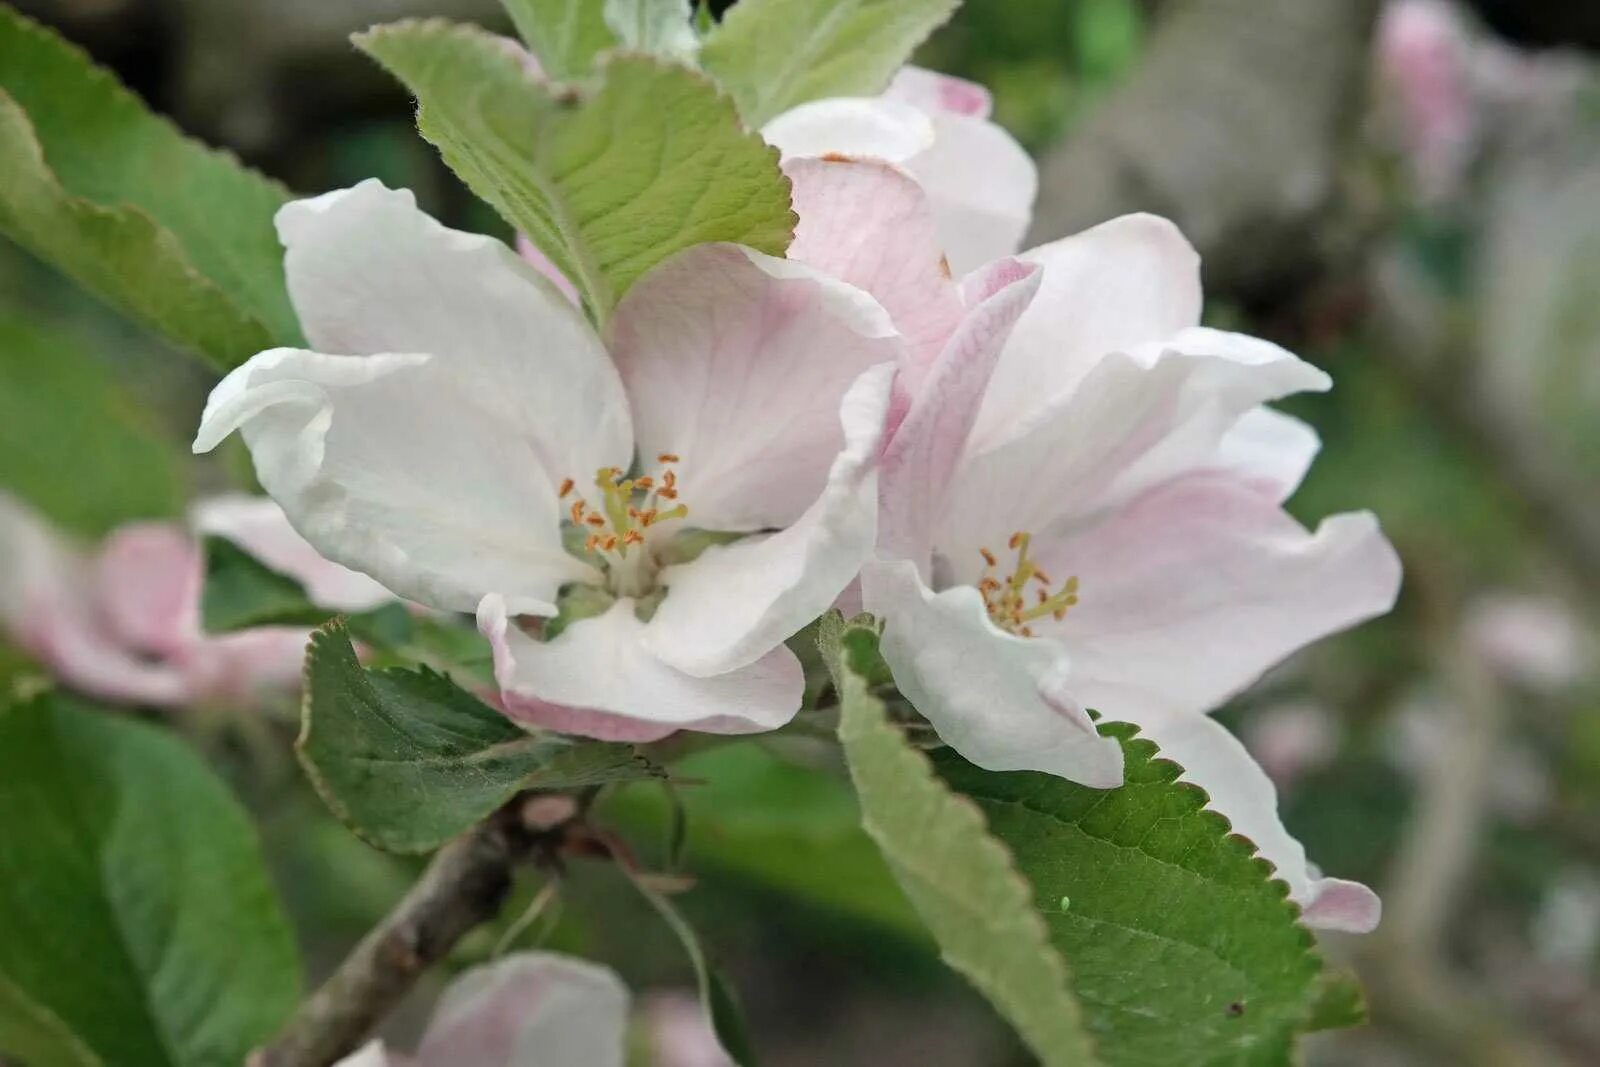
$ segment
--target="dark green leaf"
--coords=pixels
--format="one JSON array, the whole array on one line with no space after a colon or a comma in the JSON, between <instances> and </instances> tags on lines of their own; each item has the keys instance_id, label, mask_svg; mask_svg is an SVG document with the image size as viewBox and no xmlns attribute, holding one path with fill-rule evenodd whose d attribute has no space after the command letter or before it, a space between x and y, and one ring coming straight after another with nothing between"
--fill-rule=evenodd
<instances>
[{"instance_id":1,"label":"dark green leaf","mask_svg":"<svg viewBox=\"0 0 1600 1067\"><path fill-rule=\"evenodd\" d=\"M201 600L202 625L207 632L218 633L269 625L294 625L317 626L327 621L333 613L311 603L303 586L296 579L267 567L230 540L219 536L207 536L203 543L206 564L205 579Z\"/></svg>"},{"instance_id":2,"label":"dark green leaf","mask_svg":"<svg viewBox=\"0 0 1600 1067\"><path fill-rule=\"evenodd\" d=\"M60 268L97 294L226 370L273 343L295 343L300 335L284 286L281 251L271 220L288 195L280 186L245 169L233 159L189 139L168 121L155 115L80 50L0 4L0 231Z\"/></svg>"},{"instance_id":3,"label":"dark green leaf","mask_svg":"<svg viewBox=\"0 0 1600 1067\"><path fill-rule=\"evenodd\" d=\"M531 788L561 790L651 776L658 772L629 745L571 740L555 735L531 735L442 675L425 668L372 670L361 667L344 626L335 622L314 634L308 657L303 729L296 748L309 776L334 814L369 844L394 852L427 852L467 829L521 790Z\"/></svg>"},{"instance_id":4,"label":"dark green leaf","mask_svg":"<svg viewBox=\"0 0 1600 1067\"><path fill-rule=\"evenodd\" d=\"M686 68L638 56L619 55L604 65L602 84L591 94L562 93L531 78L495 37L475 29L433 20L385 25L356 36L356 43L406 84L419 99L418 127L467 185L536 243L579 289L594 316L603 323L628 286L657 264L692 245L726 240L779 256L788 248L795 223L788 181L779 169L777 151L741 127L732 105L707 78Z\"/></svg>"},{"instance_id":5,"label":"dark green leaf","mask_svg":"<svg viewBox=\"0 0 1600 1067\"><path fill-rule=\"evenodd\" d=\"M298 998L299 977L293 938L264 872L254 829L238 804L190 750L157 728L46 696L0 713L0 1041L37 1064L88 1063L62 1031L107 1064L146 1067L232 1067L281 1023Z\"/></svg>"}]
</instances>

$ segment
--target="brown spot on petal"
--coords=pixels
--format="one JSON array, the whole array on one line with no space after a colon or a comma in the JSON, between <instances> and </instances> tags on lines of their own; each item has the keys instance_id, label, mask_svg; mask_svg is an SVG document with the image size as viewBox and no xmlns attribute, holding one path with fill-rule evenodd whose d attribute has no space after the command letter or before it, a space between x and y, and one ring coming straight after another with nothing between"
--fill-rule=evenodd
<instances>
[{"instance_id":1,"label":"brown spot on petal","mask_svg":"<svg viewBox=\"0 0 1600 1067\"><path fill-rule=\"evenodd\" d=\"M941 255L939 265L939 269L943 277L947 279L952 278L952 271L947 256Z\"/></svg>"}]
</instances>

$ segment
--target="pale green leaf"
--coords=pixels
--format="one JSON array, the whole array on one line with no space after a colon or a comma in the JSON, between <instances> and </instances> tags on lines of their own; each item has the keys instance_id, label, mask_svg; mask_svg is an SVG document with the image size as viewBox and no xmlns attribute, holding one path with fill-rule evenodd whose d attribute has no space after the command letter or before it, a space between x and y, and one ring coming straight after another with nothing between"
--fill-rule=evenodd
<instances>
[{"instance_id":1,"label":"pale green leaf","mask_svg":"<svg viewBox=\"0 0 1600 1067\"><path fill-rule=\"evenodd\" d=\"M0 434L0 484L65 530L96 537L129 520L170 517L181 513L184 498L179 449L113 380L108 363L89 354L75 337L7 309L0 312Z\"/></svg>"},{"instance_id":2,"label":"pale green leaf","mask_svg":"<svg viewBox=\"0 0 1600 1067\"><path fill-rule=\"evenodd\" d=\"M278 1027L299 998L299 973L293 937L265 874L254 829L242 808L190 749L155 727L46 696L0 713L0 974L16 995L0 992L0 1040L16 1042L9 1050L23 1056L54 1046L65 1058L35 1062L83 1063L60 1029L107 1064L147 1067L232 1067Z\"/></svg>"},{"instance_id":3,"label":"pale green leaf","mask_svg":"<svg viewBox=\"0 0 1600 1067\"><path fill-rule=\"evenodd\" d=\"M433 20L394 23L357 36L355 42L408 86L419 100L418 126L465 182L522 232L526 233L577 286L594 316L603 323L626 289L649 269L679 251L702 242L729 241L777 256L785 252L794 230L789 183L779 169L777 152L740 126L731 104L706 77L683 67L637 56L618 56L604 66L602 84L589 95L561 92L531 78L494 37L473 28Z\"/></svg>"},{"instance_id":4,"label":"pale green leaf","mask_svg":"<svg viewBox=\"0 0 1600 1067\"><path fill-rule=\"evenodd\" d=\"M703 42L700 63L733 95L746 122L756 128L785 110L820 97L876 95L930 33L944 23L958 7L961 0L739 0Z\"/></svg>"},{"instance_id":5,"label":"pale green leaf","mask_svg":"<svg viewBox=\"0 0 1600 1067\"><path fill-rule=\"evenodd\" d=\"M426 668L375 670L362 668L343 625L335 623L315 633L307 659L303 727L296 747L307 773L334 814L354 832L375 847L397 852L427 852L467 829L524 788L571 789L651 776L659 773L629 745L575 740L551 734L532 735L445 677Z\"/></svg>"},{"instance_id":6,"label":"pale green leaf","mask_svg":"<svg viewBox=\"0 0 1600 1067\"><path fill-rule=\"evenodd\" d=\"M284 285L281 250L271 222L287 191L222 154L184 136L169 122L153 113L73 45L0 4L0 231L110 302L226 370L273 343L295 343L300 336Z\"/></svg>"},{"instance_id":7,"label":"pale green leaf","mask_svg":"<svg viewBox=\"0 0 1600 1067\"><path fill-rule=\"evenodd\" d=\"M970 800L953 792L936 776L926 755L909 745L864 680L877 655L874 631L854 626L841 633L833 665L842 711L840 734L861 803L864 827L884 854L906 893L939 943L945 960L969 979L1012 1024L1041 1062L1052 1067L1084 1067L1099 1062L1071 987L1066 964L1049 943L1047 927L1033 904L1033 892L1004 846L986 830L984 817Z\"/></svg>"},{"instance_id":8,"label":"pale green leaf","mask_svg":"<svg viewBox=\"0 0 1600 1067\"><path fill-rule=\"evenodd\" d=\"M617 43L604 15L601 0L501 0L520 36L539 61L545 75L556 81L570 81L580 79L591 73L597 55Z\"/></svg>"},{"instance_id":9,"label":"pale green leaf","mask_svg":"<svg viewBox=\"0 0 1600 1067\"><path fill-rule=\"evenodd\" d=\"M693 11L689 0L605 0L603 11L606 22L622 47L681 60L691 60L698 51L699 39L692 22Z\"/></svg>"}]
</instances>

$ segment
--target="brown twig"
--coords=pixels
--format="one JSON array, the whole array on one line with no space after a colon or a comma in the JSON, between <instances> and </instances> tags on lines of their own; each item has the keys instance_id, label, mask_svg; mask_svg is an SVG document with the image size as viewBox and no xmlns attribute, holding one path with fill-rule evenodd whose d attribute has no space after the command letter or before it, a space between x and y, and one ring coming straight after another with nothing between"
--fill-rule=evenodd
<instances>
[{"instance_id":1,"label":"brown twig","mask_svg":"<svg viewBox=\"0 0 1600 1067\"><path fill-rule=\"evenodd\" d=\"M565 827L537 831L527 826L520 797L461 837L440 848L420 878L396 907L365 937L320 988L304 1002L277 1037L251 1055L247 1067L326 1067L356 1049L429 966L441 960L466 933L497 915L510 890L516 866L558 842Z\"/></svg>"}]
</instances>

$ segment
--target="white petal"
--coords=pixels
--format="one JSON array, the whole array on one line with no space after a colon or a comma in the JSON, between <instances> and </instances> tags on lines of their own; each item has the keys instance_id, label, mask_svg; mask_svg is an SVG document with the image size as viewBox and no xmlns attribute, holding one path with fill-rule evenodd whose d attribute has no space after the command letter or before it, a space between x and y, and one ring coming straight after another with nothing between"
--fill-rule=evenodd
<instances>
[{"instance_id":1,"label":"white petal","mask_svg":"<svg viewBox=\"0 0 1600 1067\"><path fill-rule=\"evenodd\" d=\"M956 478L937 535L939 547L960 575L977 560L979 548L1005 541L1013 529L1040 533L1082 526L1153 487L1189 471L1215 466L1221 441L1243 416L1261 404L1298 391L1327 389L1329 382L1324 372L1265 341L1194 327L1165 342L1102 359L1074 391L1040 407L1000 445L971 454Z\"/></svg>"},{"instance_id":2,"label":"white petal","mask_svg":"<svg viewBox=\"0 0 1600 1067\"><path fill-rule=\"evenodd\" d=\"M448 368L460 392L492 418L520 427L553 484L568 476L586 480L601 466L628 466L631 444L625 403L615 371L585 318L544 275L493 238L447 229L418 209L410 191L392 191L372 179L351 188L288 204L278 213L278 231L287 249L285 267L289 291L312 349L345 354L426 353Z\"/></svg>"},{"instance_id":3,"label":"white petal","mask_svg":"<svg viewBox=\"0 0 1600 1067\"><path fill-rule=\"evenodd\" d=\"M1225 471L1191 474L1150 492L1100 521L1057 541L1035 538L1037 560L1057 579L1078 575L1081 601L1061 621L1041 630L1065 644L1074 659L1073 691L1078 700L1110 718L1139 720L1147 706L1199 712L1218 706L1284 657L1317 639L1387 611L1394 602L1400 579L1399 561L1369 513L1341 515L1326 520L1313 535L1282 510L1275 500Z\"/></svg>"},{"instance_id":4,"label":"white petal","mask_svg":"<svg viewBox=\"0 0 1600 1067\"><path fill-rule=\"evenodd\" d=\"M838 97L812 101L778 115L761 128L762 138L779 150L783 158L820 157L831 154L878 159L901 164L934 145L935 123L929 115L909 103L879 98Z\"/></svg>"},{"instance_id":5,"label":"white petal","mask_svg":"<svg viewBox=\"0 0 1600 1067\"><path fill-rule=\"evenodd\" d=\"M293 525L324 557L367 574L396 594L442 610L471 611L486 592L501 593L518 613L550 613L560 583L589 574L586 568L561 548L557 493L521 423L506 423L477 403L480 388L446 364L415 355L335 356L277 348L257 355L227 376L211 393L196 441L196 451L206 451L235 429L242 429L262 485L283 508Z\"/></svg>"},{"instance_id":6,"label":"white petal","mask_svg":"<svg viewBox=\"0 0 1600 1067\"><path fill-rule=\"evenodd\" d=\"M908 103L930 114L943 112L981 119L988 118L992 109L992 99L988 90L980 84L915 66L907 65L897 73L883 94L884 98Z\"/></svg>"},{"instance_id":7,"label":"white petal","mask_svg":"<svg viewBox=\"0 0 1600 1067\"><path fill-rule=\"evenodd\" d=\"M941 738L968 760L989 770L1033 770L1051 773L1098 789L1118 786L1122 779L1122 751L1115 740L1100 737L1083 707L1068 698L1062 684L1070 672L1064 651L1053 641L1015 637L992 625L977 590L962 585L934 594L921 582L913 565L906 561L868 563L861 574L864 607L885 621L881 647L900 690L937 729Z\"/></svg>"},{"instance_id":8,"label":"white petal","mask_svg":"<svg viewBox=\"0 0 1600 1067\"><path fill-rule=\"evenodd\" d=\"M1281 502L1291 496L1303 480L1320 448L1320 440L1315 430L1303 421L1266 407L1260 407L1248 412L1221 438L1216 461L1222 468L1234 471L1265 494Z\"/></svg>"},{"instance_id":9,"label":"white petal","mask_svg":"<svg viewBox=\"0 0 1600 1067\"><path fill-rule=\"evenodd\" d=\"M190 523L199 534L223 537L237 545L266 566L299 581L306 589L311 602L335 611L362 612L394 600L394 595L370 577L327 560L291 526L281 507L269 497L230 494L203 499L190 508Z\"/></svg>"},{"instance_id":10,"label":"white petal","mask_svg":"<svg viewBox=\"0 0 1600 1067\"><path fill-rule=\"evenodd\" d=\"M665 569L660 579L670 590L645 631L647 644L656 655L680 670L703 677L742 667L759 659L826 610L853 579L872 552L877 532L877 468L895 368L887 363L863 373L846 395L838 413L847 445L834 459L824 490L793 525L774 534L709 548L691 563Z\"/></svg>"},{"instance_id":11,"label":"white petal","mask_svg":"<svg viewBox=\"0 0 1600 1067\"><path fill-rule=\"evenodd\" d=\"M1278 815L1276 792L1269 778L1234 736L1205 714L1149 713L1139 721L1143 735L1156 742L1162 754L1185 769L1181 779L1202 787L1210 796L1210 807L1229 818L1235 832L1251 840L1264 858L1276 867L1276 876L1288 884L1291 898L1302 906L1305 924L1315 927L1365 933L1376 927L1382 908L1375 893L1358 883L1322 877L1308 865L1303 846L1286 831Z\"/></svg>"},{"instance_id":12,"label":"white petal","mask_svg":"<svg viewBox=\"0 0 1600 1067\"><path fill-rule=\"evenodd\" d=\"M952 271L959 276L993 260L1016 253L1027 230L1037 190L1037 171L1030 156L1005 129L984 119L946 113L933 116L934 138L928 149L903 163L929 193Z\"/></svg>"},{"instance_id":13,"label":"white petal","mask_svg":"<svg viewBox=\"0 0 1600 1067\"><path fill-rule=\"evenodd\" d=\"M624 985L611 969L576 958L546 952L522 952L464 972L445 989L415 1056L419 1067L623 1067L630 995Z\"/></svg>"},{"instance_id":14,"label":"white petal","mask_svg":"<svg viewBox=\"0 0 1600 1067\"><path fill-rule=\"evenodd\" d=\"M388 1053L382 1040L375 1037L356 1051L338 1061L335 1067L395 1067L396 1062Z\"/></svg>"},{"instance_id":15,"label":"white petal","mask_svg":"<svg viewBox=\"0 0 1600 1067\"><path fill-rule=\"evenodd\" d=\"M975 437L985 448L1000 443L1043 406L1068 395L1105 356L1166 339L1198 323L1202 307L1198 255L1171 222L1149 215L1128 215L1025 252L1020 258L1040 265L1043 275L1038 295L1016 328L990 385Z\"/></svg>"},{"instance_id":16,"label":"white petal","mask_svg":"<svg viewBox=\"0 0 1600 1067\"><path fill-rule=\"evenodd\" d=\"M680 501L689 508L688 524L702 529L748 531L792 525L821 492L834 459L844 445L838 414L845 391L866 368L898 359L902 345L887 314L869 295L799 263L770 257L733 245L700 245L655 269L628 292L615 314L612 350L633 406L640 454L648 470L658 452L678 454Z\"/></svg>"},{"instance_id":17,"label":"white petal","mask_svg":"<svg viewBox=\"0 0 1600 1067\"><path fill-rule=\"evenodd\" d=\"M553 640L541 643L510 623L504 602L490 595L478 609L478 626L493 648L496 677L507 712L514 718L551 729L609 740L653 741L681 729L730 734L761 732L784 725L799 711L804 679L799 661L781 645L747 667L711 678L696 678L668 666L649 651L644 640L645 625L636 618L633 600L618 600L605 614L574 623Z\"/></svg>"}]
</instances>

